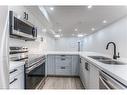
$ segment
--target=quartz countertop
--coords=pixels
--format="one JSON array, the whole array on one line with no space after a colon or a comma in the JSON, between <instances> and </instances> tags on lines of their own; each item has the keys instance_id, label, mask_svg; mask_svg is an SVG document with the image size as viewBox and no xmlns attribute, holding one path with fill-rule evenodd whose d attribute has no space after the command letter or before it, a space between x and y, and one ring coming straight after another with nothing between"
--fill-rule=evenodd
<instances>
[{"instance_id":1,"label":"quartz countertop","mask_svg":"<svg viewBox=\"0 0 127 95\"><path fill-rule=\"evenodd\" d=\"M117 65L105 64L101 62L95 60L87 56L103 56L111 58L111 56L99 53L93 52L69 52L65 51L64 53L64 51L60 52L62 51L56 51L58 52L54 51L53 51L51 52L47 52L46 55L52 54L56 55L57 53L58 55L61 54L76 55L79 55L83 57L93 64L94 65L101 70L105 71L107 73L113 77L118 80L122 83L126 85L127 85L127 65ZM120 59L117 61L121 61L127 64L127 59L125 58L121 59L123 58Z\"/></svg>"},{"instance_id":2,"label":"quartz countertop","mask_svg":"<svg viewBox=\"0 0 127 95\"><path fill-rule=\"evenodd\" d=\"M115 65L105 64L101 62L95 60L87 56L103 56L111 58L112 57L107 55L94 52L85 52L87 51L81 52L75 52L61 51L49 51L42 54L38 54L40 55L38 56L43 55L41 56L46 55L63 55L61 54L70 55L81 55L79 56L83 57L94 65L101 70L105 71L107 73L113 77L118 80L122 83L126 85L127 85L127 65ZM12 69L19 66L23 65L26 63L20 62L18 63L14 62L10 62L10 69ZM127 59L125 57L123 61L122 59L123 58L121 58L117 61L122 61L122 62L127 63Z\"/></svg>"}]
</instances>

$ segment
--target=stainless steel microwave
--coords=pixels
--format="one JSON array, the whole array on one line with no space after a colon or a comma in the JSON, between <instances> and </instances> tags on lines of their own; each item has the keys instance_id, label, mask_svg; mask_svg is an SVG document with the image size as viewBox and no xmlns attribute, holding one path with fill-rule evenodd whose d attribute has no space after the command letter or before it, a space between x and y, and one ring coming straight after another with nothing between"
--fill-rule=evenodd
<instances>
[{"instance_id":1,"label":"stainless steel microwave","mask_svg":"<svg viewBox=\"0 0 127 95\"><path fill-rule=\"evenodd\" d=\"M20 18L18 18L18 17L13 11L9 11L9 27L10 37L14 37L21 38L25 40L35 40L37 37L37 28L32 24L31 23Z\"/></svg>"}]
</instances>

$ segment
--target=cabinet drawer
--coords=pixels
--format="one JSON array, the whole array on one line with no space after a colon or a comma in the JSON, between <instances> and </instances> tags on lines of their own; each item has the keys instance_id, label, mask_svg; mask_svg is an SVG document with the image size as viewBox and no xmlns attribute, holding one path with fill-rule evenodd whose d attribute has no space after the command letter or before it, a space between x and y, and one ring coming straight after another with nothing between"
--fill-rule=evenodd
<instances>
[{"instance_id":1,"label":"cabinet drawer","mask_svg":"<svg viewBox=\"0 0 127 95\"><path fill-rule=\"evenodd\" d=\"M70 67L57 67L56 71L56 75L72 75L72 69L71 71Z\"/></svg>"},{"instance_id":2,"label":"cabinet drawer","mask_svg":"<svg viewBox=\"0 0 127 95\"><path fill-rule=\"evenodd\" d=\"M56 55L56 58L61 59L62 58L66 58L71 59L73 57L70 55Z\"/></svg>"},{"instance_id":3,"label":"cabinet drawer","mask_svg":"<svg viewBox=\"0 0 127 95\"><path fill-rule=\"evenodd\" d=\"M9 71L10 77L11 78L12 78L20 74L20 73L24 73L24 65L21 66L16 68L15 68Z\"/></svg>"},{"instance_id":4,"label":"cabinet drawer","mask_svg":"<svg viewBox=\"0 0 127 95\"><path fill-rule=\"evenodd\" d=\"M12 89L24 89L24 73L23 72L14 77L11 77L10 80L9 88Z\"/></svg>"},{"instance_id":5,"label":"cabinet drawer","mask_svg":"<svg viewBox=\"0 0 127 95\"><path fill-rule=\"evenodd\" d=\"M56 63L56 66L71 66L72 61L72 57L70 56L66 56L68 57L64 56L66 57L56 56L56 61L55 59Z\"/></svg>"},{"instance_id":6,"label":"cabinet drawer","mask_svg":"<svg viewBox=\"0 0 127 95\"><path fill-rule=\"evenodd\" d=\"M71 66L72 65L71 62L66 62L68 63L64 62L56 62L56 67L65 66Z\"/></svg>"}]
</instances>

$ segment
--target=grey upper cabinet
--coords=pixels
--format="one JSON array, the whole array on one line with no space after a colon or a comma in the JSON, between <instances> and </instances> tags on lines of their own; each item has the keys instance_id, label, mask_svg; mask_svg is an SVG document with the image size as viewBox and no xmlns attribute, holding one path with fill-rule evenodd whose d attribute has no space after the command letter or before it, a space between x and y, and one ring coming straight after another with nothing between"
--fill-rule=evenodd
<instances>
[{"instance_id":1,"label":"grey upper cabinet","mask_svg":"<svg viewBox=\"0 0 127 95\"><path fill-rule=\"evenodd\" d=\"M47 65L46 63L47 67L47 75L55 75L55 56L53 55L48 55L47 58Z\"/></svg>"}]
</instances>

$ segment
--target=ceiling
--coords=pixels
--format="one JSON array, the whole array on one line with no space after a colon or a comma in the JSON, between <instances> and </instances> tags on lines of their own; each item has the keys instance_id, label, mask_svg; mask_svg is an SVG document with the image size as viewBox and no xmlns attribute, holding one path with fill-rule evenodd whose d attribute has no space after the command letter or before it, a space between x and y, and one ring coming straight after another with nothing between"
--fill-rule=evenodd
<instances>
[{"instance_id":1,"label":"ceiling","mask_svg":"<svg viewBox=\"0 0 127 95\"><path fill-rule=\"evenodd\" d=\"M77 36L77 34L83 34L88 35L95 32L120 19L126 16L127 14L127 6L92 6L92 8L88 8L88 6L43 6L48 15L52 28L53 31L57 34L62 34L64 37ZM103 23L103 20L106 20L107 23ZM53 10L49 9L52 7L55 9ZM62 31L58 30L61 29ZM91 29L94 28L93 30Z\"/></svg>"}]
</instances>

